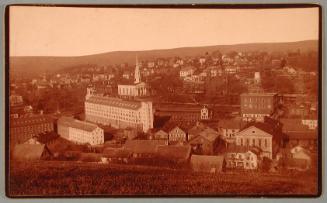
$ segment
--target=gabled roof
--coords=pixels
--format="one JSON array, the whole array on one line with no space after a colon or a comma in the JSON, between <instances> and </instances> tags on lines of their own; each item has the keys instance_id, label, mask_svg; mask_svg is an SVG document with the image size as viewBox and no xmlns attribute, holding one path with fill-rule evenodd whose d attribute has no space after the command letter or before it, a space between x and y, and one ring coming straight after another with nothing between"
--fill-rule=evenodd
<instances>
[{"instance_id":1,"label":"gabled roof","mask_svg":"<svg viewBox=\"0 0 327 203\"><path fill-rule=\"evenodd\" d=\"M164 131L168 133L176 127L178 127L186 133L187 132L191 129L194 124L194 122L185 122L181 121L179 122L169 121L167 122L166 122L162 129Z\"/></svg>"},{"instance_id":2,"label":"gabled roof","mask_svg":"<svg viewBox=\"0 0 327 203\"><path fill-rule=\"evenodd\" d=\"M223 169L224 160L224 156L216 156L198 155L192 155L190 160L192 167L194 171L198 171L211 172L212 168L214 168L220 171Z\"/></svg>"},{"instance_id":3,"label":"gabled roof","mask_svg":"<svg viewBox=\"0 0 327 203\"><path fill-rule=\"evenodd\" d=\"M200 136L205 138L206 139L211 142L215 141L219 136L218 132L210 128L207 128L205 129L201 132L199 134Z\"/></svg>"},{"instance_id":4,"label":"gabled roof","mask_svg":"<svg viewBox=\"0 0 327 203\"><path fill-rule=\"evenodd\" d=\"M206 126L195 126L195 128L193 128L192 133L188 133L193 136L192 137L190 141L192 144L192 142L196 142L200 139L203 138L210 142L214 142L219 136L218 132L211 128Z\"/></svg>"},{"instance_id":5,"label":"gabled roof","mask_svg":"<svg viewBox=\"0 0 327 203\"><path fill-rule=\"evenodd\" d=\"M133 153L144 154L155 154L157 151L157 147L161 145L165 145L167 141L163 140L127 140L125 144L124 143L124 148L128 151Z\"/></svg>"},{"instance_id":6,"label":"gabled roof","mask_svg":"<svg viewBox=\"0 0 327 203\"><path fill-rule=\"evenodd\" d=\"M250 132L254 134L255 132L257 135L257 132L260 132L260 135L266 137L273 137L273 134L271 134L268 132L262 129L257 127L258 126L252 125L248 127L247 127L235 134L235 136L240 136L244 134L250 133Z\"/></svg>"},{"instance_id":7,"label":"gabled roof","mask_svg":"<svg viewBox=\"0 0 327 203\"><path fill-rule=\"evenodd\" d=\"M186 161L189 157L191 153L191 147L188 145L167 145L165 146L158 146L158 153L159 157L176 160L181 160Z\"/></svg>"},{"instance_id":8,"label":"gabled roof","mask_svg":"<svg viewBox=\"0 0 327 203\"><path fill-rule=\"evenodd\" d=\"M158 135L167 135L169 134L161 129L160 129L153 134Z\"/></svg>"},{"instance_id":9,"label":"gabled roof","mask_svg":"<svg viewBox=\"0 0 327 203\"><path fill-rule=\"evenodd\" d=\"M107 147L105 148L104 148L103 152L102 152L104 156L112 158L127 158L131 156L131 152L130 152L127 150L123 148L117 148Z\"/></svg>"},{"instance_id":10,"label":"gabled roof","mask_svg":"<svg viewBox=\"0 0 327 203\"><path fill-rule=\"evenodd\" d=\"M19 160L39 160L41 157L44 150L47 150L45 145L43 144L38 144L34 145L28 144L16 144L13 151L13 158Z\"/></svg>"},{"instance_id":11,"label":"gabled roof","mask_svg":"<svg viewBox=\"0 0 327 203\"><path fill-rule=\"evenodd\" d=\"M247 124L246 124L243 129L240 130L242 131L248 128L253 126L254 127L263 131L269 134L273 135L277 132L275 132L277 126L271 123L270 125L270 123L258 122L251 122Z\"/></svg>"},{"instance_id":12,"label":"gabled roof","mask_svg":"<svg viewBox=\"0 0 327 203\"><path fill-rule=\"evenodd\" d=\"M201 123L199 124L194 126L190 129L188 133L194 135L200 135L198 134L206 128L207 127L203 124Z\"/></svg>"},{"instance_id":13,"label":"gabled roof","mask_svg":"<svg viewBox=\"0 0 327 203\"><path fill-rule=\"evenodd\" d=\"M58 125L62 125L73 128L87 131L91 132L97 128L98 126L94 124L83 121L77 120L71 117L68 117L64 116L58 119Z\"/></svg>"},{"instance_id":14,"label":"gabled roof","mask_svg":"<svg viewBox=\"0 0 327 203\"><path fill-rule=\"evenodd\" d=\"M47 123L52 123L53 121L49 116L43 115L36 115L38 116L22 117L18 118L14 118L10 119L10 128L19 127L27 126L36 125Z\"/></svg>"}]
</instances>

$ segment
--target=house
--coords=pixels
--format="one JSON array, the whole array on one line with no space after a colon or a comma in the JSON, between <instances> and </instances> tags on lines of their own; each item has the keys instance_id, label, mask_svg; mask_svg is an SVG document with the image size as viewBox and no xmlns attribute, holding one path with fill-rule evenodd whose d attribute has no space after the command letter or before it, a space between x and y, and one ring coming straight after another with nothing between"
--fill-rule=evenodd
<instances>
[{"instance_id":1,"label":"house","mask_svg":"<svg viewBox=\"0 0 327 203\"><path fill-rule=\"evenodd\" d=\"M186 129L178 126L175 126L175 127L171 129L168 133L168 140L169 144L178 143L183 143L187 141L188 140L187 133Z\"/></svg>"},{"instance_id":2,"label":"house","mask_svg":"<svg viewBox=\"0 0 327 203\"><path fill-rule=\"evenodd\" d=\"M223 119L219 120L218 125L218 132L222 139L227 143L234 143L235 141L235 134L238 132L244 127L245 123L243 122L242 122L241 118L234 118L230 119Z\"/></svg>"},{"instance_id":3,"label":"house","mask_svg":"<svg viewBox=\"0 0 327 203\"><path fill-rule=\"evenodd\" d=\"M161 129L157 131L153 134L153 139L156 140L163 140L167 141L167 145L168 143L168 133Z\"/></svg>"},{"instance_id":4,"label":"house","mask_svg":"<svg viewBox=\"0 0 327 203\"><path fill-rule=\"evenodd\" d=\"M208 67L206 70L209 76L212 77L217 77L220 73L220 76L222 72L219 72L219 68L216 66L210 66L212 67Z\"/></svg>"},{"instance_id":5,"label":"house","mask_svg":"<svg viewBox=\"0 0 327 203\"><path fill-rule=\"evenodd\" d=\"M23 160L27 161L38 160L42 160L50 158L52 154L51 153L47 146L43 144L16 144L14 148L12 154L12 158L16 160Z\"/></svg>"},{"instance_id":6,"label":"house","mask_svg":"<svg viewBox=\"0 0 327 203\"><path fill-rule=\"evenodd\" d=\"M204 128L199 130L195 129L192 130L192 137L193 138L189 139L189 143L192 147L193 152L199 154L207 155L211 155L214 154L216 146L217 146L219 136L218 132L211 128L207 127Z\"/></svg>"},{"instance_id":7,"label":"house","mask_svg":"<svg viewBox=\"0 0 327 203\"><path fill-rule=\"evenodd\" d=\"M128 71L124 71L122 77L125 79L129 80L131 76L131 73Z\"/></svg>"},{"instance_id":8,"label":"house","mask_svg":"<svg viewBox=\"0 0 327 203\"><path fill-rule=\"evenodd\" d=\"M154 61L150 61L147 63L147 67L150 68L154 68L155 66L155 62Z\"/></svg>"},{"instance_id":9,"label":"house","mask_svg":"<svg viewBox=\"0 0 327 203\"><path fill-rule=\"evenodd\" d=\"M315 130L317 128L318 124L318 120L315 118L303 118L302 120L302 124L308 126L309 129L311 130Z\"/></svg>"},{"instance_id":10,"label":"house","mask_svg":"<svg viewBox=\"0 0 327 203\"><path fill-rule=\"evenodd\" d=\"M158 150L157 153L158 157L162 160L168 161L176 163L184 163L188 162L189 159L191 154L191 147L188 145L165 145L167 146L161 145L163 146L158 146Z\"/></svg>"},{"instance_id":11,"label":"house","mask_svg":"<svg viewBox=\"0 0 327 203\"><path fill-rule=\"evenodd\" d=\"M183 67L180 71L180 77L182 78L193 75L194 71L195 73L195 68L190 66L186 66L188 67Z\"/></svg>"},{"instance_id":12,"label":"house","mask_svg":"<svg viewBox=\"0 0 327 203\"><path fill-rule=\"evenodd\" d=\"M293 147L290 151L290 154L287 160L287 168L290 169L294 169L298 170L303 171L307 170L311 168L311 157L309 152L302 147L300 146L295 146L297 147Z\"/></svg>"},{"instance_id":13,"label":"house","mask_svg":"<svg viewBox=\"0 0 327 203\"><path fill-rule=\"evenodd\" d=\"M281 142L283 138L283 134L277 130L274 126L267 124L269 123L264 123L258 122L260 123L250 123L242 129L237 133L235 135L235 142L237 146L250 147L258 147L262 151L260 155L263 157L266 157L272 159L281 144Z\"/></svg>"},{"instance_id":14,"label":"house","mask_svg":"<svg viewBox=\"0 0 327 203\"><path fill-rule=\"evenodd\" d=\"M33 137L29 139L25 142L22 144L29 144L33 145L38 144L42 144L38 141L38 137L37 136L33 136Z\"/></svg>"},{"instance_id":15,"label":"house","mask_svg":"<svg viewBox=\"0 0 327 203\"><path fill-rule=\"evenodd\" d=\"M131 153L134 158L145 157L150 158L148 157L153 157L156 155L158 146L166 145L166 141L162 140L127 140L125 144L123 146L124 149Z\"/></svg>"},{"instance_id":16,"label":"house","mask_svg":"<svg viewBox=\"0 0 327 203\"><path fill-rule=\"evenodd\" d=\"M238 72L239 70L239 68L235 66L227 66L227 68L226 66L224 70L226 74L234 74Z\"/></svg>"},{"instance_id":17,"label":"house","mask_svg":"<svg viewBox=\"0 0 327 203\"><path fill-rule=\"evenodd\" d=\"M297 73L297 72L293 67L285 66L284 69L287 73L293 75Z\"/></svg>"},{"instance_id":18,"label":"house","mask_svg":"<svg viewBox=\"0 0 327 203\"><path fill-rule=\"evenodd\" d=\"M225 164L224 156L217 156L199 155L192 155L190 160L191 166L193 171L198 172L217 173L221 172L224 170Z\"/></svg>"},{"instance_id":19,"label":"house","mask_svg":"<svg viewBox=\"0 0 327 203\"><path fill-rule=\"evenodd\" d=\"M188 131L191 127L192 126L192 122L180 122L168 121L162 128L163 131L168 133L168 144L182 144L187 142L188 140Z\"/></svg>"},{"instance_id":20,"label":"house","mask_svg":"<svg viewBox=\"0 0 327 203\"><path fill-rule=\"evenodd\" d=\"M10 106L18 106L23 105L24 101L23 103L23 97L20 95L15 95L13 94L9 96Z\"/></svg>"},{"instance_id":21,"label":"house","mask_svg":"<svg viewBox=\"0 0 327 203\"><path fill-rule=\"evenodd\" d=\"M128 128L123 129L123 133L125 138L131 140L136 138L137 136L137 130L133 128L128 127Z\"/></svg>"},{"instance_id":22,"label":"house","mask_svg":"<svg viewBox=\"0 0 327 203\"><path fill-rule=\"evenodd\" d=\"M252 150L248 147L236 146L232 147L229 147L227 150L226 155L225 153L226 168L233 169L238 169L253 170L258 168L258 155L257 157L258 150Z\"/></svg>"},{"instance_id":23,"label":"house","mask_svg":"<svg viewBox=\"0 0 327 203\"><path fill-rule=\"evenodd\" d=\"M288 140L287 146L289 147L293 147L298 145L303 147L307 149L313 150L317 149L317 141L318 135L317 131L307 131L305 132L290 132L286 133Z\"/></svg>"},{"instance_id":24,"label":"house","mask_svg":"<svg viewBox=\"0 0 327 203\"><path fill-rule=\"evenodd\" d=\"M312 130L306 125L304 125L302 120L300 119L280 119L280 121L282 125L282 132L286 134L288 139L288 144L287 142L288 147L293 147L299 145L308 149L316 149L317 147L317 139L318 135L316 130Z\"/></svg>"},{"instance_id":25,"label":"house","mask_svg":"<svg viewBox=\"0 0 327 203\"><path fill-rule=\"evenodd\" d=\"M132 157L132 153L125 149L121 147L115 147L117 148L111 147L108 147L104 148L102 153L104 157L106 157L108 160L108 162L115 162L124 163L128 163L128 160Z\"/></svg>"}]
</instances>

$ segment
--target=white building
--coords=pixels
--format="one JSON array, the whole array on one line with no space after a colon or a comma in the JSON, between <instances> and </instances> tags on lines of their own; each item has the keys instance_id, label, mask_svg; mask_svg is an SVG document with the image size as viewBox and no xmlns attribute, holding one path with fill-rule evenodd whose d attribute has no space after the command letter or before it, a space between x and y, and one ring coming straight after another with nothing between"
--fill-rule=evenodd
<instances>
[{"instance_id":1,"label":"white building","mask_svg":"<svg viewBox=\"0 0 327 203\"><path fill-rule=\"evenodd\" d=\"M193 75L194 71L195 73L195 68L193 67L188 66L190 67L185 67L180 70L180 76L181 78Z\"/></svg>"},{"instance_id":2,"label":"white building","mask_svg":"<svg viewBox=\"0 0 327 203\"><path fill-rule=\"evenodd\" d=\"M58 127L58 134L64 138L71 141L79 144L83 144L88 143L92 145L104 144L104 132L101 128L94 124L83 121L80 121L75 119L71 117L62 117L57 121Z\"/></svg>"},{"instance_id":3,"label":"white building","mask_svg":"<svg viewBox=\"0 0 327 203\"><path fill-rule=\"evenodd\" d=\"M233 149L226 153L225 157L226 163L226 168L236 168L250 170L257 169L258 167L258 158L256 154L249 150L243 149Z\"/></svg>"},{"instance_id":4,"label":"white building","mask_svg":"<svg viewBox=\"0 0 327 203\"><path fill-rule=\"evenodd\" d=\"M266 157L272 159L273 155L273 135L272 135L265 131L261 129L260 129L256 126L252 125L240 131L235 134L235 142L237 146L246 147L257 147L262 150L261 155Z\"/></svg>"},{"instance_id":5,"label":"white building","mask_svg":"<svg viewBox=\"0 0 327 203\"><path fill-rule=\"evenodd\" d=\"M200 115L201 120L209 120L209 110L205 105L201 110L201 117Z\"/></svg>"},{"instance_id":6,"label":"white building","mask_svg":"<svg viewBox=\"0 0 327 203\"><path fill-rule=\"evenodd\" d=\"M149 93L147 84L143 82L141 82L141 76L139 64L137 58L136 59L136 64L134 76L134 82L122 84L118 84L118 95L122 96L123 97L134 97L147 96L148 94Z\"/></svg>"},{"instance_id":7,"label":"white building","mask_svg":"<svg viewBox=\"0 0 327 203\"><path fill-rule=\"evenodd\" d=\"M302 124L308 126L309 129L312 130L316 129L318 125L318 120L316 119L312 119L308 118L306 119L302 119Z\"/></svg>"},{"instance_id":8,"label":"white building","mask_svg":"<svg viewBox=\"0 0 327 203\"><path fill-rule=\"evenodd\" d=\"M100 123L104 125L110 125L117 128L125 128L130 127L135 128L140 131L146 132L153 127L153 116L152 101L138 101L124 100L119 98L115 98L106 96L97 95L93 95L89 90L86 96L85 107L85 120L96 123Z\"/></svg>"}]
</instances>

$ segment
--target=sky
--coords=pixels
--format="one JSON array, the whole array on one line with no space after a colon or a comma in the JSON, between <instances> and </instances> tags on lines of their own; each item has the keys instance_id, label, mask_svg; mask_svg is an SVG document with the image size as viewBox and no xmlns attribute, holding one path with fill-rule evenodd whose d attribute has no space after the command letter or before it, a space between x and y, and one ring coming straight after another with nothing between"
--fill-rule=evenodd
<instances>
[{"instance_id":1,"label":"sky","mask_svg":"<svg viewBox=\"0 0 327 203\"><path fill-rule=\"evenodd\" d=\"M10 10L9 32L10 56L80 56L115 51L131 51L174 48L182 47L216 45L223 45L260 42L288 42L317 39L319 33L318 18L319 12L317 8L271 9L152 9L130 8L76 8L70 7L34 7L12 6Z\"/></svg>"}]
</instances>

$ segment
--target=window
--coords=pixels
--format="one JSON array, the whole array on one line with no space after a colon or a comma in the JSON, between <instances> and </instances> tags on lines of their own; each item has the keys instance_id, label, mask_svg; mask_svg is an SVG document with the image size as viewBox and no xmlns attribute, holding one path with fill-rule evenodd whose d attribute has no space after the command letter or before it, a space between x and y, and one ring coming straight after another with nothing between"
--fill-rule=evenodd
<instances>
[{"instance_id":1,"label":"window","mask_svg":"<svg viewBox=\"0 0 327 203\"><path fill-rule=\"evenodd\" d=\"M268 143L266 138L265 141L265 147L268 147Z\"/></svg>"}]
</instances>

